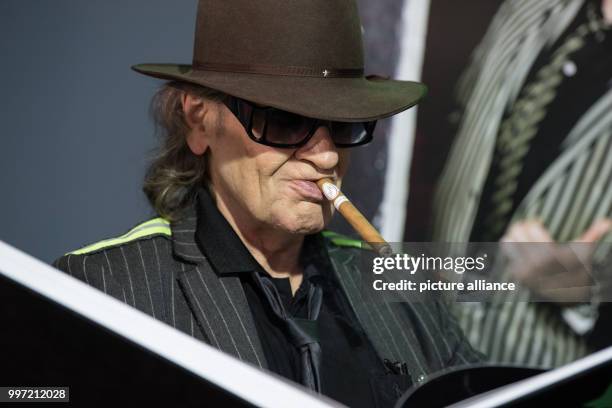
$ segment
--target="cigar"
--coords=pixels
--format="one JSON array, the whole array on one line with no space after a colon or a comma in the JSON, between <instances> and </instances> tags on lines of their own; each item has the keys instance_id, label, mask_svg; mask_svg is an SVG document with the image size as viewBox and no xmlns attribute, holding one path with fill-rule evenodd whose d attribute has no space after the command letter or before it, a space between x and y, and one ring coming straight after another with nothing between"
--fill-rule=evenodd
<instances>
[{"instance_id":1,"label":"cigar","mask_svg":"<svg viewBox=\"0 0 612 408\"><path fill-rule=\"evenodd\" d=\"M316 182L326 198L333 203L334 206L345 218L361 237L366 242L380 255L385 256L391 255L393 251L389 245L375 228L349 200L331 180L327 178L322 178Z\"/></svg>"}]
</instances>

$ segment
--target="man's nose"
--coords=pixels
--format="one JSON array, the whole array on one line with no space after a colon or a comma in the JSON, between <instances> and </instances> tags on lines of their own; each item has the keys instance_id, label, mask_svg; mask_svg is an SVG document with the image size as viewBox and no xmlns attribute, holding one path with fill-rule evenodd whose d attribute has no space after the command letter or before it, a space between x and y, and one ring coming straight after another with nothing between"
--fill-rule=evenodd
<instances>
[{"instance_id":1,"label":"man's nose","mask_svg":"<svg viewBox=\"0 0 612 408\"><path fill-rule=\"evenodd\" d=\"M305 145L300 147L295 153L296 158L303 160L307 160L313 163L318 168L325 170L333 169L338 164L339 156L337 148L332 140L329 127L322 124L318 126L313 135Z\"/></svg>"}]
</instances>

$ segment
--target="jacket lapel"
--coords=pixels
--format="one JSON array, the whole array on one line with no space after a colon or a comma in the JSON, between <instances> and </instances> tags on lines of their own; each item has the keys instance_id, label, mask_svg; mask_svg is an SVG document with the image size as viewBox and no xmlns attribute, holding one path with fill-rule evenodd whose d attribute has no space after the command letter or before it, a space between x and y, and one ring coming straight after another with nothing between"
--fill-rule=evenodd
<instances>
[{"instance_id":1,"label":"jacket lapel","mask_svg":"<svg viewBox=\"0 0 612 408\"><path fill-rule=\"evenodd\" d=\"M174 255L183 263L180 270L174 272L176 283L197 323L198 328L202 331L211 345L244 361L262 368L268 368L250 309L239 278L232 276L217 276L196 242L195 237L197 221L195 207L178 222L171 224Z\"/></svg>"},{"instance_id":2,"label":"jacket lapel","mask_svg":"<svg viewBox=\"0 0 612 408\"><path fill-rule=\"evenodd\" d=\"M415 335L414 325L410 318L410 314L399 310L404 306L399 303L380 302L373 298L369 292L362 287L361 274L358 267L359 261L353 251L349 251L330 245L327 249L334 272L340 283L358 320L372 343L381 361L387 359L394 362L406 362L412 380L416 380L429 371L420 342Z\"/></svg>"}]
</instances>

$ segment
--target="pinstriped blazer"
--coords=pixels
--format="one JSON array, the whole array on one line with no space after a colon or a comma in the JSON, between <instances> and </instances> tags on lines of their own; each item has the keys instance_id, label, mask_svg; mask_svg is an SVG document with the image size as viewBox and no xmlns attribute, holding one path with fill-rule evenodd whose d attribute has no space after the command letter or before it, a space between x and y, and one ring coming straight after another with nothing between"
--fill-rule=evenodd
<instances>
[{"instance_id":1,"label":"pinstriped blazer","mask_svg":"<svg viewBox=\"0 0 612 408\"><path fill-rule=\"evenodd\" d=\"M65 255L54 262L55 267L156 318L247 363L266 369L267 364L249 306L238 277L225 274L220 276L215 273L196 241L197 213L193 207L180 221L171 223L159 218L141 224L119 238L106 240ZM324 242L335 273L359 321L372 342L381 359L406 362L413 381L421 381L429 374L447 367L479 361L481 357L472 349L444 305L437 303L423 303L419 304L374 302L360 286L357 257L362 249L349 246L338 235L327 235Z\"/></svg>"},{"instance_id":2,"label":"pinstriped blazer","mask_svg":"<svg viewBox=\"0 0 612 408\"><path fill-rule=\"evenodd\" d=\"M503 3L484 38L474 54L472 63L463 76L458 88L458 99L463 111L458 133L440 180L434 203L434 241L468 242L482 191L488 173L499 128L505 110L516 98L534 61L542 49L554 42L574 18L585 0L510 0ZM588 109L573 128L560 136L562 153L532 186L512 217L512 222L529 218L541 219L556 241L565 242L580 236L595 219L612 217L612 89L607 92ZM584 337L576 333L562 317L562 309L549 305L506 302L501 298L489 305L472 303L457 306L460 321L473 345L496 361L517 362L548 367L564 364L587 353Z\"/></svg>"}]
</instances>

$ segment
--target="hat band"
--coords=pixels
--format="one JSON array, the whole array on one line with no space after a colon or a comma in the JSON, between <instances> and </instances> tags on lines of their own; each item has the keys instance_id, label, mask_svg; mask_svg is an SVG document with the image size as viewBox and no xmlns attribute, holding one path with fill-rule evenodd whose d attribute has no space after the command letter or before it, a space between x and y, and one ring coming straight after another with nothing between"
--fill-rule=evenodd
<instances>
[{"instance_id":1,"label":"hat band","mask_svg":"<svg viewBox=\"0 0 612 408\"><path fill-rule=\"evenodd\" d=\"M320 68L292 66L281 66L254 64L211 63L204 63L193 60L193 68L197 70L260 74L290 76L313 77L332 78L330 77L351 78L362 77L364 73L363 68L351 68L347 69L327 68L324 67Z\"/></svg>"}]
</instances>

